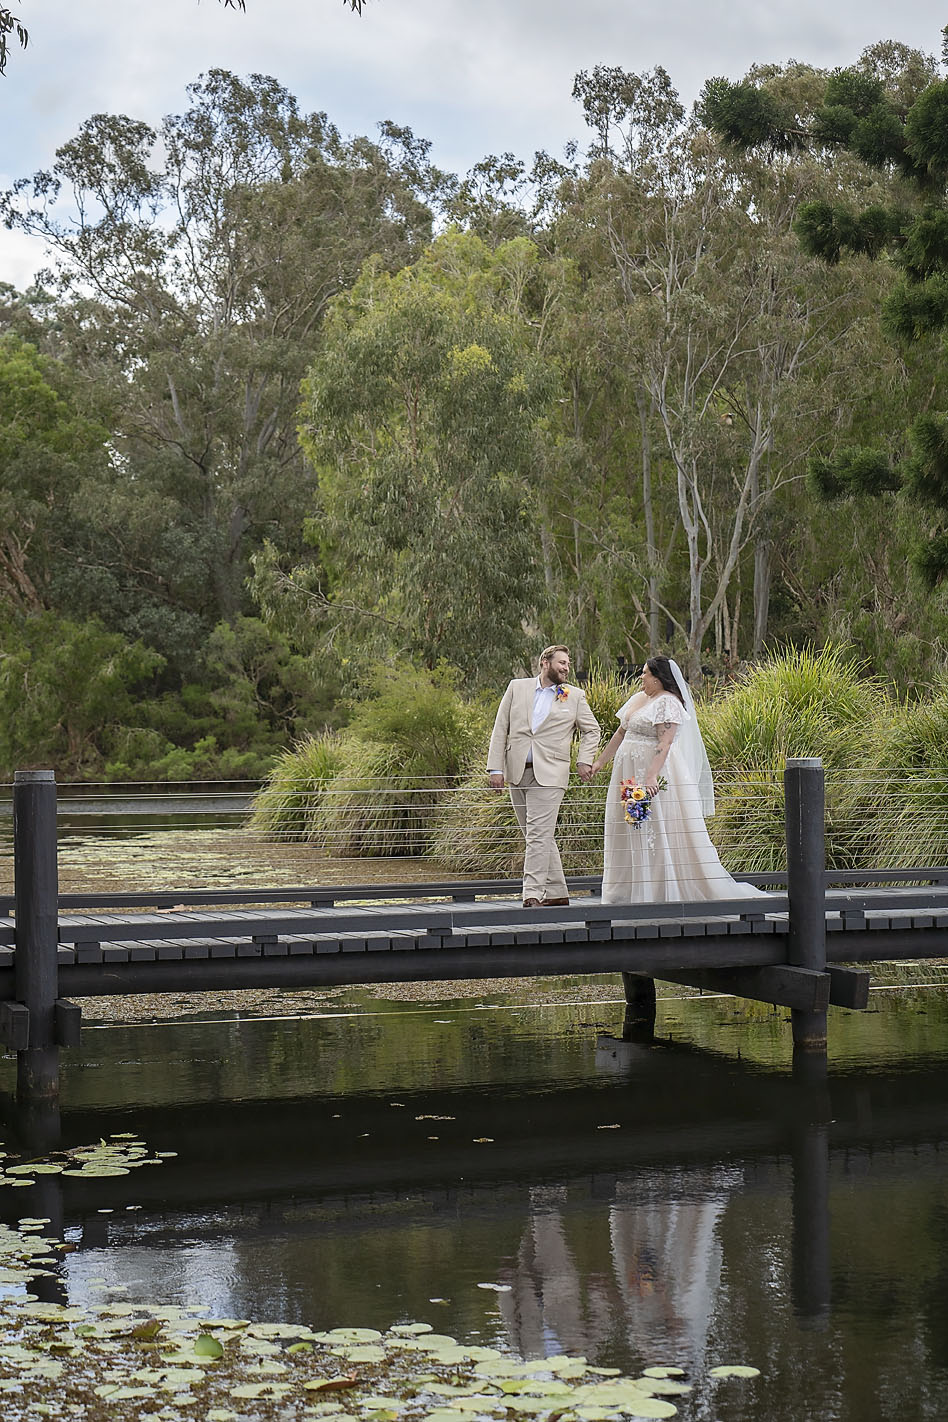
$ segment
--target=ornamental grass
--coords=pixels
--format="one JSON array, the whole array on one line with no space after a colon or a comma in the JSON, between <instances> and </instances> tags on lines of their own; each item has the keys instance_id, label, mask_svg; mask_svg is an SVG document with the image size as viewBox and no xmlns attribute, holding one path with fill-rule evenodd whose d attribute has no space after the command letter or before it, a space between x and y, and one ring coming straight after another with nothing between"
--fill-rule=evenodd
<instances>
[{"instance_id":1,"label":"ornamental grass","mask_svg":"<svg viewBox=\"0 0 948 1422\"><path fill-rule=\"evenodd\" d=\"M343 751L339 734L328 732L301 740L279 758L261 790L255 796L249 824L251 829L275 838L313 843L318 834L318 811L324 795L334 781L343 764Z\"/></svg>"},{"instance_id":2,"label":"ornamental grass","mask_svg":"<svg viewBox=\"0 0 948 1422\"><path fill-rule=\"evenodd\" d=\"M898 705L877 727L865 768L851 781L850 794L861 812L864 825L862 866L882 867L930 867L948 865L948 675L942 674L923 701Z\"/></svg>"},{"instance_id":3,"label":"ornamental grass","mask_svg":"<svg viewBox=\"0 0 948 1422\"><path fill-rule=\"evenodd\" d=\"M861 860L863 829L848 786L848 772L867 763L878 722L890 716L890 704L880 681L862 676L860 663L842 648L829 646L818 650L808 647L772 654L765 662L744 672L719 695L700 704L699 717L715 780L716 812L708 828L724 863L733 872L773 872L786 868L783 774L787 758L820 756L826 769L826 849L828 866L847 869Z\"/></svg>"}]
</instances>

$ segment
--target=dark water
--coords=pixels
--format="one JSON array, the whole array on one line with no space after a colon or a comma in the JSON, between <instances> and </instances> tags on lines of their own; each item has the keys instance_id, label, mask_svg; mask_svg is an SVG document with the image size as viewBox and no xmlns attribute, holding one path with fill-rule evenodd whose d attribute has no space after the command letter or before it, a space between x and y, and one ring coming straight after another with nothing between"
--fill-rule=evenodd
<instances>
[{"instance_id":1,"label":"dark water","mask_svg":"<svg viewBox=\"0 0 948 1422\"><path fill-rule=\"evenodd\" d=\"M829 1072L792 1070L785 1017L710 998L661 1002L654 1042L622 1042L622 1004L598 1003L556 1008L383 1004L350 994L324 1018L86 1029L81 1055L67 1053L61 1118L65 1145L129 1130L177 1158L114 1181L52 1178L0 1201L9 1221L25 1214L57 1215L78 1247L64 1262L68 1301L206 1302L214 1315L382 1328L408 1320L533 1356L567 1351L624 1370L671 1362L700 1380L715 1363L749 1363L763 1370L756 1382L701 1387L679 1403L682 1420L948 1418L948 995L942 989L875 993L869 1014L832 1013Z\"/></svg>"}]
</instances>

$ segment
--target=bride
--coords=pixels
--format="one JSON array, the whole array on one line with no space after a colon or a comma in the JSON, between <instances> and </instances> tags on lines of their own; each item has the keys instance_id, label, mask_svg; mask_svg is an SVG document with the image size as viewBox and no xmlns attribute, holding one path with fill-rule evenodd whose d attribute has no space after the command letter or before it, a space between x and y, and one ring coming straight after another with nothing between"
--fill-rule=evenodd
<instances>
[{"instance_id":1,"label":"bride","mask_svg":"<svg viewBox=\"0 0 948 1422\"><path fill-rule=\"evenodd\" d=\"M594 775L615 760L606 802L602 902L606 904L684 902L755 897L764 891L736 881L723 867L707 832L704 816L715 813L712 776L689 689L676 663L663 656L648 659L642 675L642 688L617 711L619 727L592 767ZM626 815L644 802L632 795L638 789L651 797L647 817L630 822Z\"/></svg>"}]
</instances>

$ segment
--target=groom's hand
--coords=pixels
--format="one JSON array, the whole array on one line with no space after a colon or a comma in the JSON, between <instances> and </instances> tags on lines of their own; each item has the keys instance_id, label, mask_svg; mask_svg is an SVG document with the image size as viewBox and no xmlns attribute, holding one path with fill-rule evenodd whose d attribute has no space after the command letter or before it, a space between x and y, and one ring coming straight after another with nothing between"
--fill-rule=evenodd
<instances>
[{"instance_id":1,"label":"groom's hand","mask_svg":"<svg viewBox=\"0 0 948 1422\"><path fill-rule=\"evenodd\" d=\"M593 769L591 765L587 763L577 763L577 771L579 778L585 783L590 782L593 778Z\"/></svg>"},{"instance_id":2,"label":"groom's hand","mask_svg":"<svg viewBox=\"0 0 948 1422\"><path fill-rule=\"evenodd\" d=\"M493 772L489 774L489 780L490 788L495 791L503 791L505 783L503 773Z\"/></svg>"}]
</instances>

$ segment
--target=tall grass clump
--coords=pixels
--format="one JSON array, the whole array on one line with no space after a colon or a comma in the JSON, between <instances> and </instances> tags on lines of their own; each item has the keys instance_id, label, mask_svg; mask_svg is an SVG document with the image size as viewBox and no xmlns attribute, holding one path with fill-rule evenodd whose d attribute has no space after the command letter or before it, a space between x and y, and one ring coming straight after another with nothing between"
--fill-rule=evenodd
<instances>
[{"instance_id":1,"label":"tall grass clump","mask_svg":"<svg viewBox=\"0 0 948 1422\"><path fill-rule=\"evenodd\" d=\"M431 849L434 857L454 872L495 877L519 877L523 864L523 840L507 793L491 792L486 782L488 734L472 760L463 783L445 800L443 817ZM560 810L556 837L566 873L592 873L601 871L604 807L608 777L601 777L598 783L585 785L575 777L576 746L572 755L574 773ZM582 686L606 741L616 727L615 713L636 688L619 675L594 664Z\"/></svg>"},{"instance_id":2,"label":"tall grass clump","mask_svg":"<svg viewBox=\"0 0 948 1422\"><path fill-rule=\"evenodd\" d=\"M873 744L870 771L853 783L854 802L857 794L865 828L864 851L860 867L927 867L948 865L948 675L942 673L923 702L898 704L891 716L878 726Z\"/></svg>"},{"instance_id":3,"label":"tall grass clump","mask_svg":"<svg viewBox=\"0 0 948 1422\"><path fill-rule=\"evenodd\" d=\"M862 676L859 662L840 647L828 646L818 650L808 647L775 654L743 675L723 694L698 709L715 780L716 812L708 827L724 862L733 872L778 871L786 865L783 774L787 758L820 756L827 771L827 863L833 867L850 867L860 859L864 828L853 808L850 778L845 772L867 764L879 723L890 717L890 704L879 681Z\"/></svg>"},{"instance_id":4,"label":"tall grass clump","mask_svg":"<svg viewBox=\"0 0 948 1422\"><path fill-rule=\"evenodd\" d=\"M251 828L268 836L288 840L309 841L317 835L318 813L324 796L334 781L343 763L342 743L338 733L327 732L317 736L307 737L282 754L255 798L250 819Z\"/></svg>"},{"instance_id":5,"label":"tall grass clump","mask_svg":"<svg viewBox=\"0 0 948 1422\"><path fill-rule=\"evenodd\" d=\"M460 696L457 673L448 666L429 671L413 668L379 667L371 676L368 696L355 706L350 723L335 738L332 748L332 774L314 796L302 838L329 853L341 856L415 856L427 853L437 824L443 796L455 787L459 775L485 737L488 723L486 709ZM286 813L281 815L281 785L293 782L293 770L298 771L298 782L310 789L308 743L288 753L258 798L262 826L277 834L288 833L298 807L284 794Z\"/></svg>"}]
</instances>

